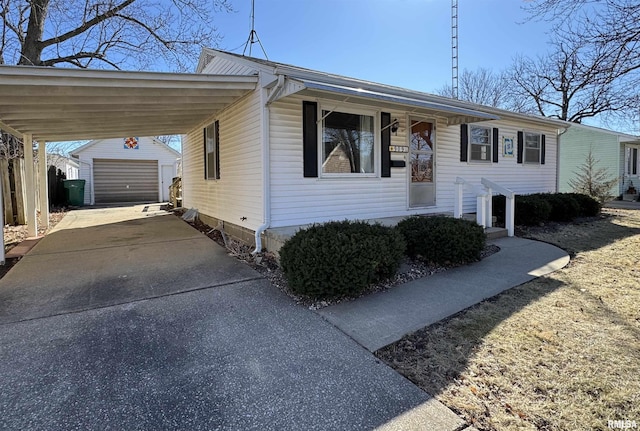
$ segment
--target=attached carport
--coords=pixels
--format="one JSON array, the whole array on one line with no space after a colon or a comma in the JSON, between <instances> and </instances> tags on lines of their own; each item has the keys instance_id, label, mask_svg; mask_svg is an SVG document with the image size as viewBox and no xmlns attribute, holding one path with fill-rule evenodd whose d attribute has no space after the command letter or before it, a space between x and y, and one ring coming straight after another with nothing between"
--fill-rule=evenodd
<instances>
[{"instance_id":1,"label":"attached carport","mask_svg":"<svg viewBox=\"0 0 640 431\"><path fill-rule=\"evenodd\" d=\"M40 190L43 223L48 223L48 208L46 164L46 142L139 136L184 134L257 87L258 76L241 76L71 69L20 66L0 66L0 128L17 137L22 138L26 149L38 142ZM35 191L35 175L32 151L25 151L26 181L26 205L28 232L31 237L37 234ZM0 261L4 263L4 242L0 250Z\"/></svg>"}]
</instances>

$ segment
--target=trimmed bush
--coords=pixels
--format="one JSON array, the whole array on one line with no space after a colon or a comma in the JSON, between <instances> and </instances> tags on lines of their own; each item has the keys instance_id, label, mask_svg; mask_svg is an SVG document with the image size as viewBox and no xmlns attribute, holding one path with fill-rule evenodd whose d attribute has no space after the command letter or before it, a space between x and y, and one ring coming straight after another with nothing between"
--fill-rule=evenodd
<instances>
[{"instance_id":1,"label":"trimmed bush","mask_svg":"<svg viewBox=\"0 0 640 431\"><path fill-rule=\"evenodd\" d=\"M396 273L405 250L405 243L401 235L392 228L359 221L342 221L316 225L298 232L284 244L280 251L280 263L290 288L297 293L315 298L332 298L358 295L371 284L392 276Z\"/></svg>"},{"instance_id":2,"label":"trimmed bush","mask_svg":"<svg viewBox=\"0 0 640 431\"><path fill-rule=\"evenodd\" d=\"M580 211L580 205L573 197L567 194L559 193L545 193L541 194L536 194L531 196L538 196L547 202L551 205L551 211L548 219L554 221L567 222L571 221L579 215Z\"/></svg>"},{"instance_id":3,"label":"trimmed bush","mask_svg":"<svg viewBox=\"0 0 640 431\"><path fill-rule=\"evenodd\" d=\"M427 261L437 264L461 264L473 261L479 260L480 254L484 247L486 238L483 228L473 221L442 216L431 216L427 217L415 216L401 221L396 228L404 237L407 244L407 254L414 258L418 256Z\"/></svg>"},{"instance_id":4,"label":"trimmed bush","mask_svg":"<svg viewBox=\"0 0 640 431\"><path fill-rule=\"evenodd\" d=\"M589 217L594 216L600 213L601 207L600 203L595 199L587 195L576 193L539 193L527 195L516 195L515 223L518 225L537 225L545 222L549 220L558 221L571 221L578 216ZM501 222L505 222L505 197L501 195L493 196L492 205L492 213Z\"/></svg>"},{"instance_id":5,"label":"trimmed bush","mask_svg":"<svg viewBox=\"0 0 640 431\"><path fill-rule=\"evenodd\" d=\"M599 214L601 210L601 204L594 198L588 195L583 194L579 193L565 193L574 198L578 203L580 207L579 216L586 217L591 217L595 216Z\"/></svg>"},{"instance_id":6,"label":"trimmed bush","mask_svg":"<svg viewBox=\"0 0 640 431\"><path fill-rule=\"evenodd\" d=\"M515 225L538 225L549 220L552 208L550 203L538 195L518 195L515 199Z\"/></svg>"}]
</instances>

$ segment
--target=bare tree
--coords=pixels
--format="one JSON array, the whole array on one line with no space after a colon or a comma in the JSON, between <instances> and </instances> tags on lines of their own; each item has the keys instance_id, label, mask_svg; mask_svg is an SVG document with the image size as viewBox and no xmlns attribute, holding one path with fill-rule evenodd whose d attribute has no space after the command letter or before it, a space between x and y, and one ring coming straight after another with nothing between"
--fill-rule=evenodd
<instances>
[{"instance_id":1,"label":"bare tree","mask_svg":"<svg viewBox=\"0 0 640 431\"><path fill-rule=\"evenodd\" d=\"M23 158L23 146L21 141L16 137L1 130L0 131L0 159L6 159Z\"/></svg>"},{"instance_id":2,"label":"bare tree","mask_svg":"<svg viewBox=\"0 0 640 431\"><path fill-rule=\"evenodd\" d=\"M532 112L530 106L520 98L514 97L511 88L510 76L505 72L495 72L489 69L483 68L479 68L474 71L464 69L460 76L458 81L459 85L458 97L459 99L482 105L506 109L518 112ZM447 84L436 90L437 95L453 98L454 94L452 87Z\"/></svg>"},{"instance_id":3,"label":"bare tree","mask_svg":"<svg viewBox=\"0 0 640 431\"><path fill-rule=\"evenodd\" d=\"M43 66L69 65L82 68L168 69L177 70L191 69L197 60L200 48L204 46L215 46L221 37L212 22L215 12L231 10L230 0L0 0L0 63Z\"/></svg>"},{"instance_id":4,"label":"bare tree","mask_svg":"<svg viewBox=\"0 0 640 431\"><path fill-rule=\"evenodd\" d=\"M497 73L485 68L479 68L474 71L464 69L458 80L459 90L458 96L460 99L483 105L495 107L499 107L505 104L507 97L503 84L504 76L502 73ZM454 97L453 90L450 85L446 85L437 90L437 94L448 97Z\"/></svg>"},{"instance_id":5,"label":"bare tree","mask_svg":"<svg viewBox=\"0 0 640 431\"><path fill-rule=\"evenodd\" d=\"M614 88L620 93L630 95L637 94L637 87L640 82L640 2L633 0L533 0L524 9L528 11L531 19L546 19L554 21L558 27L557 33L567 39L580 42L583 52L591 52L590 65L594 76L598 76L601 84L607 84L607 88Z\"/></svg>"},{"instance_id":6,"label":"bare tree","mask_svg":"<svg viewBox=\"0 0 640 431\"><path fill-rule=\"evenodd\" d=\"M611 60L610 52L600 46L591 44L577 37L566 34L557 36L551 44L554 49L551 53L535 58L521 56L516 58L510 72L512 97L518 98L528 104L528 109L533 110L541 115L579 123L585 119L598 116L621 117L628 113L628 109L636 105L637 97L633 87L634 83L623 64Z\"/></svg>"}]
</instances>

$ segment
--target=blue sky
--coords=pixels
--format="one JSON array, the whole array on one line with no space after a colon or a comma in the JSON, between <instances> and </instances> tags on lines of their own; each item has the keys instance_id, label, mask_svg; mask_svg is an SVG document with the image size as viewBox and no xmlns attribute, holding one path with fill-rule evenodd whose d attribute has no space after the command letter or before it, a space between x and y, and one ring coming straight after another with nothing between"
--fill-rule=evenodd
<instances>
[{"instance_id":1,"label":"blue sky","mask_svg":"<svg viewBox=\"0 0 640 431\"><path fill-rule=\"evenodd\" d=\"M270 60L422 91L431 92L451 82L451 0L255 0L255 29ZM549 23L536 21L526 22L527 14L521 8L526 2L522 0L459 0L459 69L484 67L498 71L510 65L517 54L533 56L546 52ZM233 0L236 11L230 14L219 14L215 25L224 38L219 48L241 54L250 32L251 0ZM252 56L264 57L259 45L252 45Z\"/></svg>"}]
</instances>

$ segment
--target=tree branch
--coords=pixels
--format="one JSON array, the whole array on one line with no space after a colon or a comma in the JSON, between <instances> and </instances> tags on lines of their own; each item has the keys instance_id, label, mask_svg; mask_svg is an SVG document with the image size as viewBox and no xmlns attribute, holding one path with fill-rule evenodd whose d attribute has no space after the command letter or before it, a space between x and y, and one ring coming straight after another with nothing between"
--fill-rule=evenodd
<instances>
[{"instance_id":1,"label":"tree branch","mask_svg":"<svg viewBox=\"0 0 640 431\"><path fill-rule=\"evenodd\" d=\"M116 64L108 60L102 53L98 52L81 52L71 55L43 61L42 64L44 66L53 66L59 63L69 63L81 68L85 68L87 67L77 60L86 59L96 59L106 63L117 69L120 69Z\"/></svg>"},{"instance_id":2,"label":"tree branch","mask_svg":"<svg viewBox=\"0 0 640 431\"><path fill-rule=\"evenodd\" d=\"M41 42L41 47L45 47L63 42L81 34L96 25L116 15L120 11L134 2L136 0L125 0L119 5L101 14L96 16L82 25L62 35L50 38Z\"/></svg>"}]
</instances>

